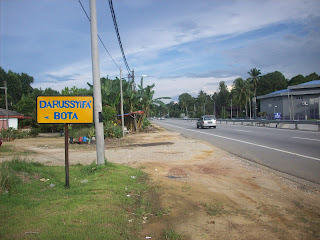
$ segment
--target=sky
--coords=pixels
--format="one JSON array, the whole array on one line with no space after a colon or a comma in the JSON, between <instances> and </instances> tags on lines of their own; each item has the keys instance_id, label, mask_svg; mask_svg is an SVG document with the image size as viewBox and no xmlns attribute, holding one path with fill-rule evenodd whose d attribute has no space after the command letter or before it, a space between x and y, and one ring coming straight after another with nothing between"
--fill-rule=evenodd
<instances>
[{"instance_id":1,"label":"sky","mask_svg":"<svg viewBox=\"0 0 320 240\"><path fill-rule=\"evenodd\" d=\"M248 71L253 68L260 69L263 74L280 70L288 80L297 74L307 75L314 72L320 73L320 0L314 0L181 0L113 0L113 4L122 44L130 70L135 70L135 82L140 83L141 75L147 75L144 79L144 86L155 83L155 97L171 97L175 101L181 93L189 93L196 97L200 89L209 94L218 91L220 81L224 81L229 87L237 77L248 78ZM90 24L78 0L0 0L0 67L19 73L23 72L34 77L33 87L45 89L49 87L59 91L65 87L87 88L87 82L92 83L92 69ZM113 59L113 61L99 41L100 78L108 76L112 79L119 76L119 65L123 70L123 74L126 78L128 74L122 58L110 11L108 0L97 0L98 33ZM88 14L90 14L89 0L80 0Z\"/></svg>"}]
</instances>

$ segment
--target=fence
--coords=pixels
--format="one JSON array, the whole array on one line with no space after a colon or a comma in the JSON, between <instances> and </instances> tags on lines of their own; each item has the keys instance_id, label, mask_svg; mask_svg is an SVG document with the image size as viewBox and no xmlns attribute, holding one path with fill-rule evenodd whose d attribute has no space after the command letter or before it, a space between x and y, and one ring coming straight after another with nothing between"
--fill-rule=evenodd
<instances>
[{"instance_id":1,"label":"fence","mask_svg":"<svg viewBox=\"0 0 320 240\"><path fill-rule=\"evenodd\" d=\"M317 130L320 131L320 121L318 120L313 120L315 121L309 120L276 120L256 119L217 119L217 122L221 124L221 123L225 123L227 124L231 123L234 124L238 124L236 123L243 125L245 122L247 125L258 126L264 126L262 127L274 125L277 128L281 128L285 125L293 125L295 129L299 129L299 125L302 125L317 126ZM181 120L192 121L196 121L199 119L195 118L186 118L188 119L183 119Z\"/></svg>"}]
</instances>

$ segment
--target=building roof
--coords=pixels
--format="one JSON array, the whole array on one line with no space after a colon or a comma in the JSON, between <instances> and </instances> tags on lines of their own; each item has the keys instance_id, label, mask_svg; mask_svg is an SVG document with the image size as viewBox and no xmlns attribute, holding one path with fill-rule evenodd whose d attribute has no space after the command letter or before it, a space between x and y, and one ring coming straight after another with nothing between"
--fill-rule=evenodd
<instances>
[{"instance_id":1,"label":"building roof","mask_svg":"<svg viewBox=\"0 0 320 240\"><path fill-rule=\"evenodd\" d=\"M15 111L8 110L8 117L11 118L26 119L28 119L32 117L27 117L22 114L19 113ZM0 118L6 118L6 110L2 108L0 108Z\"/></svg>"},{"instance_id":2,"label":"building roof","mask_svg":"<svg viewBox=\"0 0 320 240\"><path fill-rule=\"evenodd\" d=\"M309 85L320 84L320 80L315 80L308 82L297 85L300 86Z\"/></svg>"},{"instance_id":3,"label":"building roof","mask_svg":"<svg viewBox=\"0 0 320 240\"><path fill-rule=\"evenodd\" d=\"M319 94L320 88L320 80L314 80L309 82L308 82L293 86L288 86L288 88L286 89L281 90L266 94L261 96L257 96L257 99L262 99L276 97L284 96L288 94L288 90L290 94L297 95Z\"/></svg>"},{"instance_id":4,"label":"building roof","mask_svg":"<svg viewBox=\"0 0 320 240\"><path fill-rule=\"evenodd\" d=\"M283 93L287 93L289 91L290 92L293 90L289 89L285 89L277 91L270 93L265 95L273 95Z\"/></svg>"},{"instance_id":5,"label":"building roof","mask_svg":"<svg viewBox=\"0 0 320 240\"><path fill-rule=\"evenodd\" d=\"M284 89L282 90L276 91L274 92L259 96L257 96L257 99L271 98L274 97L282 96L286 96L288 95L288 91L291 92L293 91L290 89Z\"/></svg>"},{"instance_id":6,"label":"building roof","mask_svg":"<svg viewBox=\"0 0 320 240\"><path fill-rule=\"evenodd\" d=\"M308 89L313 88L320 88L320 80L314 80L309 82L308 82L293 86L289 86L288 89L305 89L310 88Z\"/></svg>"}]
</instances>

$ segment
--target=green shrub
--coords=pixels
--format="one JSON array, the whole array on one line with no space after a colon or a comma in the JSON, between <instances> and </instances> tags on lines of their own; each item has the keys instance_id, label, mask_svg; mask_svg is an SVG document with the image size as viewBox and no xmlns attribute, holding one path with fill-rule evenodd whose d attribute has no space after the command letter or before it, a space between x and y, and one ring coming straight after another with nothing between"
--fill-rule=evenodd
<instances>
[{"instance_id":1,"label":"green shrub","mask_svg":"<svg viewBox=\"0 0 320 240\"><path fill-rule=\"evenodd\" d=\"M9 128L5 130L6 129L2 129L1 132L1 137L4 138L16 138L16 136L18 132L18 131L11 127L9 127Z\"/></svg>"},{"instance_id":2,"label":"green shrub","mask_svg":"<svg viewBox=\"0 0 320 240\"><path fill-rule=\"evenodd\" d=\"M146 117L143 122L142 129L144 129L152 124L150 122Z\"/></svg>"},{"instance_id":3,"label":"green shrub","mask_svg":"<svg viewBox=\"0 0 320 240\"><path fill-rule=\"evenodd\" d=\"M18 139L32 137L36 137L38 134L40 130L36 128L34 128L29 132L27 131L17 130L13 128L6 129L8 130L2 129L0 132L0 134L2 138L9 138Z\"/></svg>"},{"instance_id":4,"label":"green shrub","mask_svg":"<svg viewBox=\"0 0 320 240\"><path fill-rule=\"evenodd\" d=\"M76 138L80 137L84 137L85 136L89 138L92 138L90 137L94 136L95 130L94 132L94 127L86 127L78 129L73 129L70 131L69 132L69 136L72 137Z\"/></svg>"},{"instance_id":5,"label":"green shrub","mask_svg":"<svg viewBox=\"0 0 320 240\"><path fill-rule=\"evenodd\" d=\"M40 129L36 128L32 128L30 132L29 133L30 138L31 137L35 137L38 136L38 135L40 131Z\"/></svg>"},{"instance_id":6,"label":"green shrub","mask_svg":"<svg viewBox=\"0 0 320 240\"><path fill-rule=\"evenodd\" d=\"M19 139L24 138L25 138L29 137L29 133L26 131L17 131L16 136L15 134L15 138Z\"/></svg>"},{"instance_id":7,"label":"green shrub","mask_svg":"<svg viewBox=\"0 0 320 240\"><path fill-rule=\"evenodd\" d=\"M102 110L103 120L105 124L108 122L114 121L116 120L117 110L116 112L115 108L108 106L103 106Z\"/></svg>"},{"instance_id":8,"label":"green shrub","mask_svg":"<svg viewBox=\"0 0 320 240\"><path fill-rule=\"evenodd\" d=\"M104 129L104 133L105 137L110 138L121 138L122 136L122 128L115 123L111 122L107 122L105 125Z\"/></svg>"}]
</instances>

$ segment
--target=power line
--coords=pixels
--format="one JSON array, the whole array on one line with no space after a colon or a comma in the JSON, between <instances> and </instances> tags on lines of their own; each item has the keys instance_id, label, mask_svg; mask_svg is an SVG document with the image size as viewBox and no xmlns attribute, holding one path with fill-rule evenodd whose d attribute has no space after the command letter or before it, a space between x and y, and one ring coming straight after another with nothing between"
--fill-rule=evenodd
<instances>
[{"instance_id":1,"label":"power line","mask_svg":"<svg viewBox=\"0 0 320 240\"><path fill-rule=\"evenodd\" d=\"M108 50L107 49L105 45L99 35L98 33L97 35L101 43L108 54L112 60L119 70L120 70L120 68L112 57ZM84 12L87 17L89 22L90 22L90 18L87 13L82 4L80 0L78 0L78 1L82 8Z\"/></svg>"},{"instance_id":2,"label":"power line","mask_svg":"<svg viewBox=\"0 0 320 240\"><path fill-rule=\"evenodd\" d=\"M124 52L118 28L115 14L113 6L112 0L108 0L109 2L110 9L113 20L114 25L118 40L119 44L122 54L124 62L126 66L127 70L129 74L130 75L131 75L131 71L127 62Z\"/></svg>"}]
</instances>

